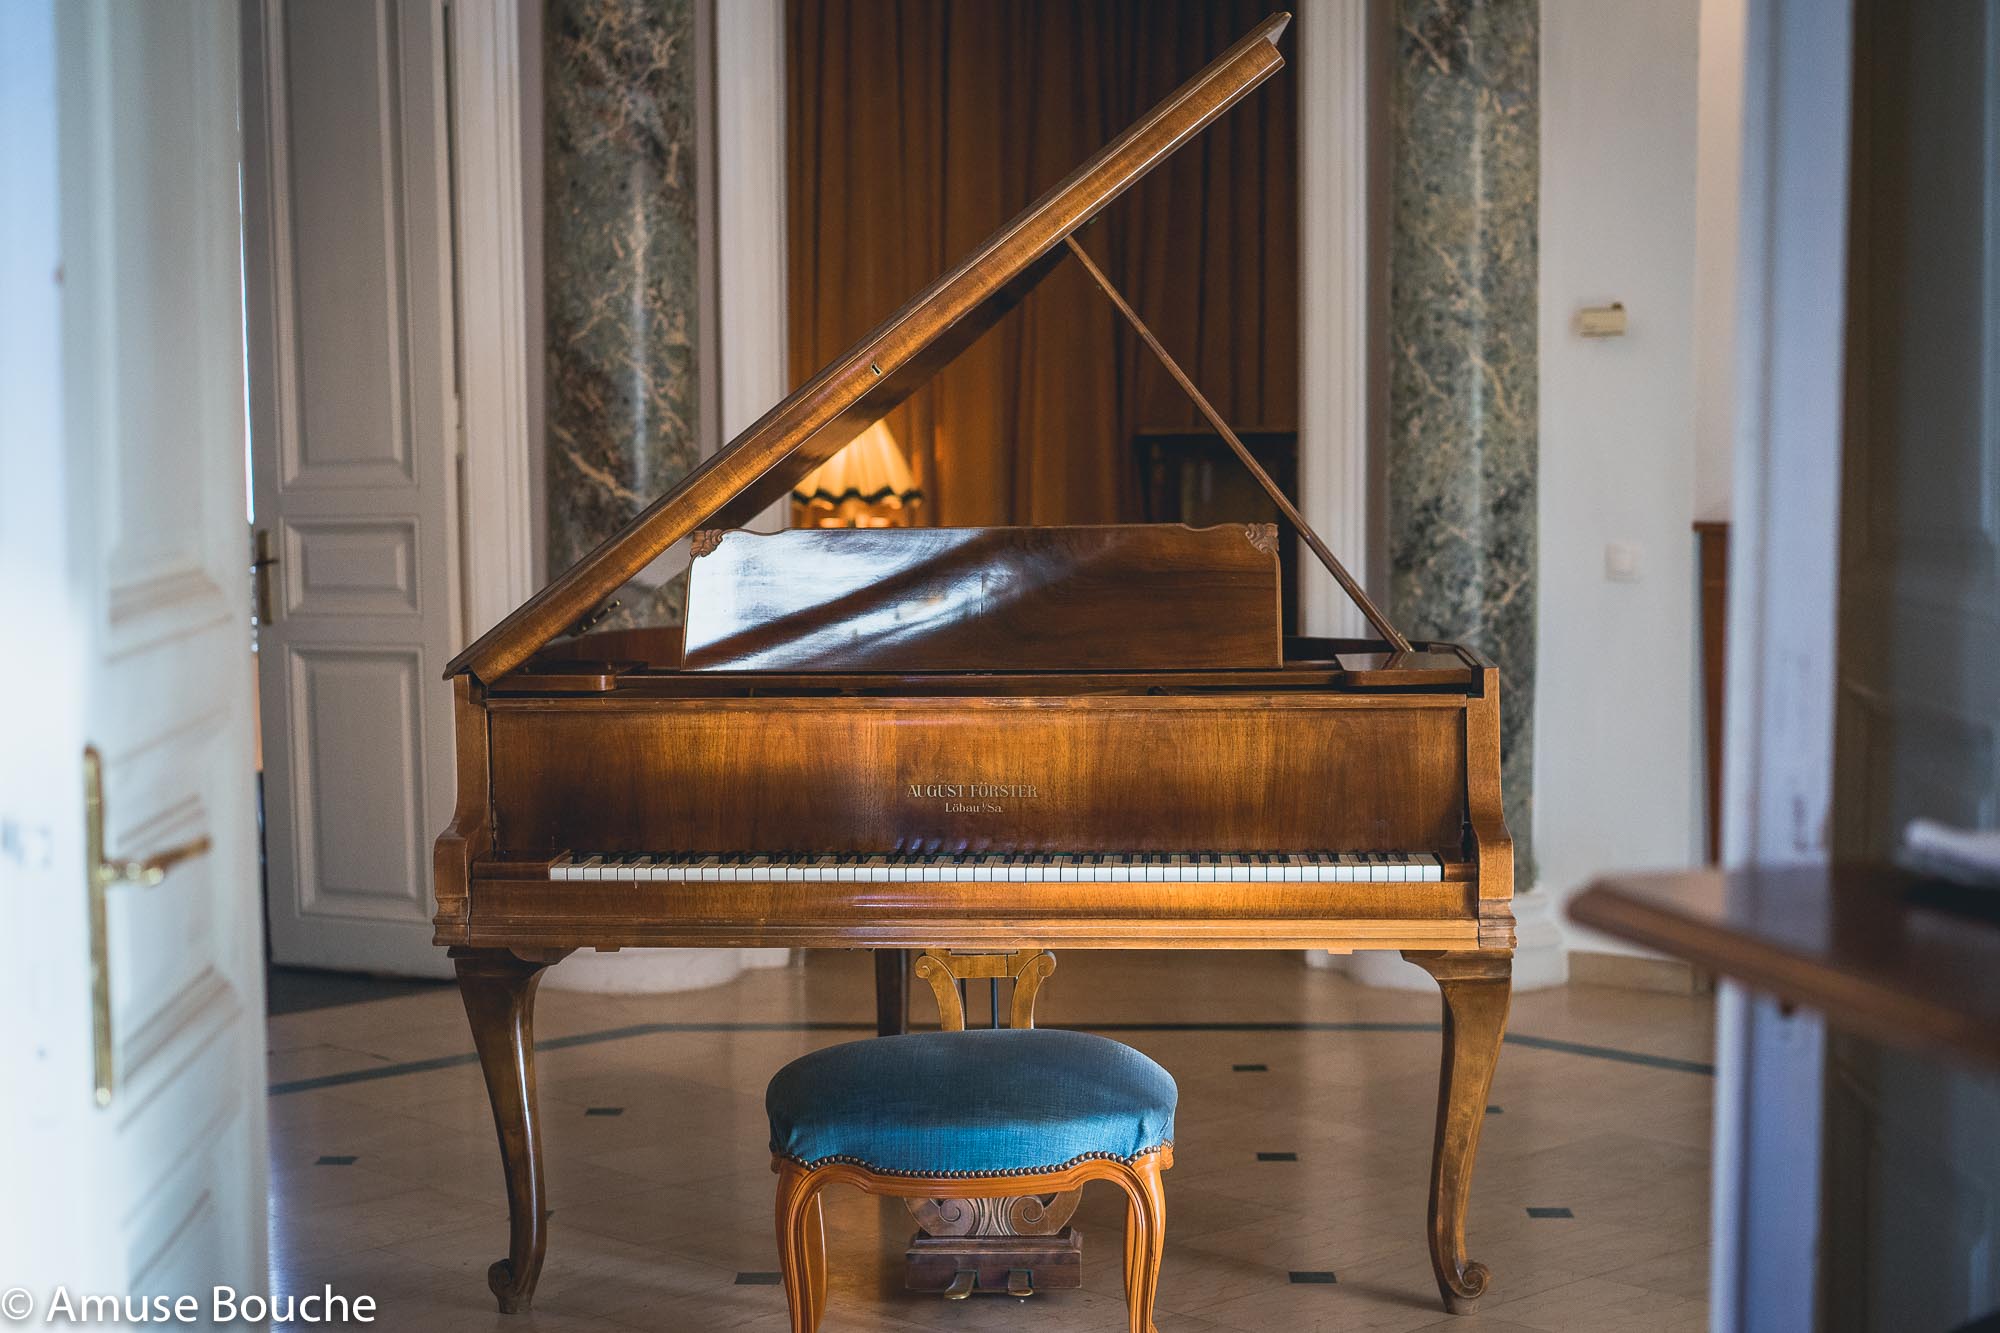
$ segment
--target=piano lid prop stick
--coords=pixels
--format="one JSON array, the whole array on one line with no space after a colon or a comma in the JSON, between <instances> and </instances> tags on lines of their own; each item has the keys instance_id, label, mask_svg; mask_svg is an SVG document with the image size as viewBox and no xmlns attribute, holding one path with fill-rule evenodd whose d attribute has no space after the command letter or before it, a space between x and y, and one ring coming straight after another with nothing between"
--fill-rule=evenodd
<instances>
[{"instance_id":1,"label":"piano lid prop stick","mask_svg":"<svg viewBox=\"0 0 2000 1333\"><path fill-rule=\"evenodd\" d=\"M1200 411L1271 498L1279 510L1369 622L1396 653L1412 652L1410 641L1390 623L1229 426L1072 235L1065 235L1064 243Z\"/></svg>"}]
</instances>

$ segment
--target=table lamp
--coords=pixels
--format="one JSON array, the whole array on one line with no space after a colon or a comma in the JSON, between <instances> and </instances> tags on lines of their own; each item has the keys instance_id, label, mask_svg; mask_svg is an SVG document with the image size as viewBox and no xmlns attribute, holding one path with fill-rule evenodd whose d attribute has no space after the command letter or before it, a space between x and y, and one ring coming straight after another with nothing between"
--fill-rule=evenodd
<instances>
[{"instance_id":1,"label":"table lamp","mask_svg":"<svg viewBox=\"0 0 2000 1333\"><path fill-rule=\"evenodd\" d=\"M912 526L915 507L923 498L902 451L885 421L879 419L822 465L802 479L792 491L794 526L826 528Z\"/></svg>"}]
</instances>

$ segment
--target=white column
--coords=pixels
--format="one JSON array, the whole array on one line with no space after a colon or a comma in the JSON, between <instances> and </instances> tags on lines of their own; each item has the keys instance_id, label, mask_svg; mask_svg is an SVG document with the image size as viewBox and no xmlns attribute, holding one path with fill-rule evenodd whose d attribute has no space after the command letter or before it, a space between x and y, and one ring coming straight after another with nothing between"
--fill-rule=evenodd
<instances>
[{"instance_id":1,"label":"white column","mask_svg":"<svg viewBox=\"0 0 2000 1333\"><path fill-rule=\"evenodd\" d=\"M1369 491L1369 314L1371 301L1369 215L1369 0L1300 0L1295 30L1299 89L1299 272L1300 287L1299 466L1301 511L1351 573L1366 582L1371 498ZM1373 633L1331 577L1310 559L1301 561L1301 627L1311 634L1355 636Z\"/></svg>"}]
</instances>

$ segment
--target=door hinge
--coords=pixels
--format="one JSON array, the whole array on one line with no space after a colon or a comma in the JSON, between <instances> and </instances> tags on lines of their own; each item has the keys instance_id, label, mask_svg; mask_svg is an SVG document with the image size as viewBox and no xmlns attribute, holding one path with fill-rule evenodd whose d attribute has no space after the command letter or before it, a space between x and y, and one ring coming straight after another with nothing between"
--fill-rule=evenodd
<instances>
[{"instance_id":1,"label":"door hinge","mask_svg":"<svg viewBox=\"0 0 2000 1333\"><path fill-rule=\"evenodd\" d=\"M253 537L252 560L250 566L253 583L253 612L257 625L264 626L274 623L274 604L271 592L271 568L279 563L279 558L272 553L269 529L259 527L255 531Z\"/></svg>"}]
</instances>

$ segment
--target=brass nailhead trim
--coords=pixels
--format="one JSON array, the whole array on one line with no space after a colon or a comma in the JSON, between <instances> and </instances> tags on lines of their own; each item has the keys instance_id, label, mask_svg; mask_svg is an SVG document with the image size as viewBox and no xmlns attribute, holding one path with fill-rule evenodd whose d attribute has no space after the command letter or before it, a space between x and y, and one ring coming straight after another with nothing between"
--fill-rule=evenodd
<instances>
[{"instance_id":1,"label":"brass nailhead trim","mask_svg":"<svg viewBox=\"0 0 2000 1333\"><path fill-rule=\"evenodd\" d=\"M781 1151L773 1145L772 1153L782 1159L811 1171L834 1163L854 1165L879 1176L909 1178L980 1179L1043 1174L1065 1170L1090 1160L1116 1160L1129 1165L1139 1158L1159 1152L1171 1145L1171 1141L1164 1141L1129 1157L1111 1152L1086 1152L1057 1165L1016 1167L992 1171L954 1170L930 1171L880 1168L854 1155L837 1154L810 1161Z\"/></svg>"}]
</instances>

